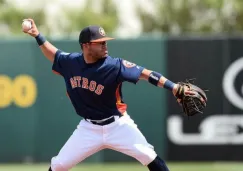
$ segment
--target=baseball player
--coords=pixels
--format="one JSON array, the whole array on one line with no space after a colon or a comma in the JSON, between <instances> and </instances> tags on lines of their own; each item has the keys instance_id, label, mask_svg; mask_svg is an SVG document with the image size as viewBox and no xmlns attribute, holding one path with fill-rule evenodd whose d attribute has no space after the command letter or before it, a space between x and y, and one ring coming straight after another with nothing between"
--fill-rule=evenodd
<instances>
[{"instance_id":1,"label":"baseball player","mask_svg":"<svg viewBox=\"0 0 243 171\"><path fill-rule=\"evenodd\" d=\"M32 27L28 30L22 30L26 33L35 38L40 48L44 55L48 59L53 63L52 70L63 77L65 81L67 93L77 114L81 116L82 118L76 129L57 155L51 159L51 165L48 171L67 171L86 158L95 153L103 149L107 148L115 150L130 156L136 159L151 171L167 171L169 170L165 163L155 152L153 146L149 144L134 122L127 113L127 106L123 100L122 95L122 83L126 81L136 84L138 80L145 80L156 86L165 88L171 91L175 97L179 97L179 92L193 93L186 88L174 83L167 79L159 73L145 68L120 58L114 58L108 55L107 41L114 38L107 37L103 28L99 26L88 26L81 31L79 37L79 42L82 52L74 53L67 53L58 49L45 39L43 35L39 33L37 27L32 19L25 19L31 21Z\"/></svg>"}]
</instances>

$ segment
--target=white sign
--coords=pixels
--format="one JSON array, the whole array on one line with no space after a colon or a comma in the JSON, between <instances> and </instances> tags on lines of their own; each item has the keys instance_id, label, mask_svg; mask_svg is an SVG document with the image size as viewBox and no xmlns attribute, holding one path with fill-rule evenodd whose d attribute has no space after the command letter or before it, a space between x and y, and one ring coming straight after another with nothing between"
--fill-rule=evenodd
<instances>
[{"instance_id":1,"label":"white sign","mask_svg":"<svg viewBox=\"0 0 243 171\"><path fill-rule=\"evenodd\" d=\"M223 77L223 90L226 97L234 106L242 110L243 110L243 100L242 96L239 95L235 89L234 83L237 76L243 69L243 57L240 58L232 63L225 72L224 76ZM243 95L243 84L241 87L241 92Z\"/></svg>"},{"instance_id":2,"label":"white sign","mask_svg":"<svg viewBox=\"0 0 243 171\"><path fill-rule=\"evenodd\" d=\"M169 140L175 144L182 145L207 145L232 144L236 145L239 144L243 144L243 132L240 132L240 129L243 129L243 116L241 115L216 115L210 116L204 119L199 126L199 132L197 133L187 133L183 132L183 122L182 117L176 115L169 117L167 121L168 126L167 127L167 133Z\"/></svg>"}]
</instances>

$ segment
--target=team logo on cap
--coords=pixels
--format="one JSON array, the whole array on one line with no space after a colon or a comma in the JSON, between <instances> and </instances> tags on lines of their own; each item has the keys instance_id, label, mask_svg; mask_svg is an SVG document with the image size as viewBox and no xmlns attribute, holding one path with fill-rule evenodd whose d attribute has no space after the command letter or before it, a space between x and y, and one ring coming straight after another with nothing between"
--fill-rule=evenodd
<instances>
[{"instance_id":1,"label":"team logo on cap","mask_svg":"<svg viewBox=\"0 0 243 171\"><path fill-rule=\"evenodd\" d=\"M101 26L99 29L99 33L103 36L107 35L106 34L105 31Z\"/></svg>"},{"instance_id":2,"label":"team logo on cap","mask_svg":"<svg viewBox=\"0 0 243 171\"><path fill-rule=\"evenodd\" d=\"M137 65L133 63L126 60L122 60L124 61L122 62L125 67L130 68L135 66Z\"/></svg>"}]
</instances>

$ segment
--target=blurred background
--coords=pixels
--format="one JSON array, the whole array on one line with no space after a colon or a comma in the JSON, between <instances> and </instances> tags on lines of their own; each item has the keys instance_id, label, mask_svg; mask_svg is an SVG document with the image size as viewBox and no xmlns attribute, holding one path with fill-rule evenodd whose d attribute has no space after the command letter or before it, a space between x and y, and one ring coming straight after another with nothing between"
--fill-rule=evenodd
<instances>
[{"instance_id":1,"label":"blurred background","mask_svg":"<svg viewBox=\"0 0 243 171\"><path fill-rule=\"evenodd\" d=\"M78 36L81 29L86 26L94 24L103 26L109 36L113 36L117 39L108 43L110 56L123 58L152 70L159 72L174 82L182 81L191 78L196 78L195 83L203 88L209 89L208 96L208 104L204 114L189 118L182 114L181 110L171 93L166 90L154 87L145 82L139 82L136 86L128 83L124 83L124 100L128 105L128 112L150 143L154 146L156 151L168 164L171 171L243 171L243 49L243 0L93 0L41 0L0 0L0 135L0 171L43 171L48 169L52 157L56 155L74 130L81 119L75 112L67 96L63 79L53 74L51 70L51 64L42 54L35 40L21 31L21 23L24 18L33 18L40 32L46 36L50 42L60 49L67 52L79 52ZM111 150L104 150L88 158L71 170L99 170L103 171L114 170L118 171L129 170L137 171L148 170L132 158Z\"/></svg>"}]
</instances>

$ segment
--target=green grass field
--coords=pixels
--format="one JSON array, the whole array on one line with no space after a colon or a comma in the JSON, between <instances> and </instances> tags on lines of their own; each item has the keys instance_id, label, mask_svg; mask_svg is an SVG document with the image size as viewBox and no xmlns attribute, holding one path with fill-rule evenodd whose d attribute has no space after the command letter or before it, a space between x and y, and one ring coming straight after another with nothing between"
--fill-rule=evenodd
<instances>
[{"instance_id":1,"label":"green grass field","mask_svg":"<svg viewBox=\"0 0 243 171\"><path fill-rule=\"evenodd\" d=\"M243 163L229 163L216 162L212 163L168 163L168 165L170 169L170 171L243 171ZM132 164L128 163L130 164L106 164L102 165L94 164L81 164L72 169L71 171L148 171L148 169L138 164ZM48 165L44 164L27 165L21 164L1 164L0 167L0 171L47 171L48 169Z\"/></svg>"}]
</instances>

